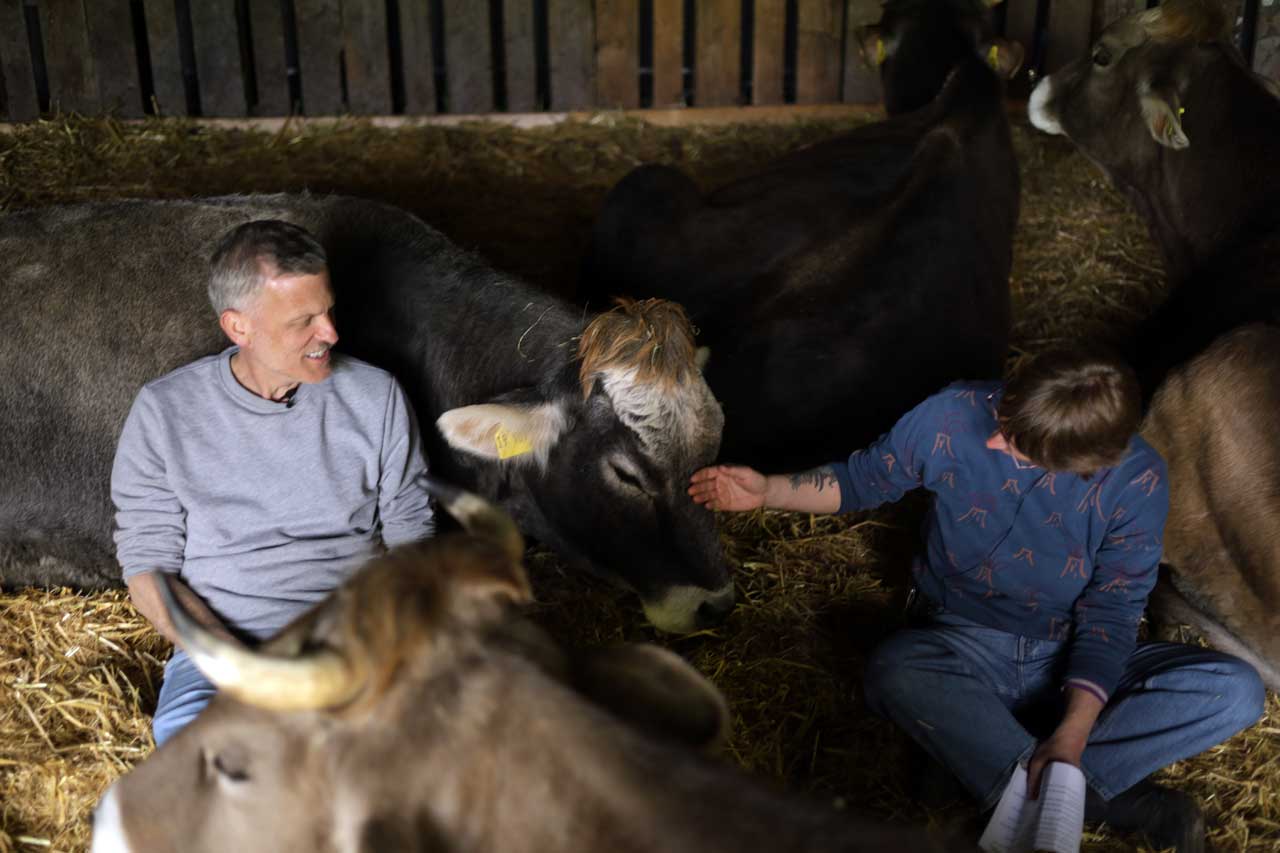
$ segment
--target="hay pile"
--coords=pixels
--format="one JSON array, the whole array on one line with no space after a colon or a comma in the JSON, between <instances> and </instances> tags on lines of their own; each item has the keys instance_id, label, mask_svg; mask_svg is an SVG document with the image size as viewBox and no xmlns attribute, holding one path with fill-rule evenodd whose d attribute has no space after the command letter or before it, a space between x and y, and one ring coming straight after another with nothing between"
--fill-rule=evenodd
<instances>
[{"instance_id":1,"label":"hay pile","mask_svg":"<svg viewBox=\"0 0 1280 853\"><path fill-rule=\"evenodd\" d=\"M552 291L569 294L592 215L607 187L640 162L665 162L685 168L709 186L746 172L787 150L866 120L671 130L603 116L599 121L531 131L484 127L381 130L356 122L269 135L203 128L175 120L130 127L109 120L45 122L0 138L0 205L7 208L120 196L171 197L234 192L312 189L377 197L413 210L463 245ZM913 801L913 755L903 736L859 707L855 691L867 651L895 625L924 502L911 499L896 507L837 519L765 512L722 518L724 542L737 571L740 605L724 626L681 638L655 637L628 593L568 572L553 554L535 550L528 559L540 602L534 615L554 633L573 643L656 640L686 656L724 690L734 714L731 759L790 788L843 802L849 809L898 821L948 825L975 817L963 804L929 813ZM83 850L88 840L87 816L105 784L152 749L148 720L167 647L118 593L90 597L53 592L0 596L0 850ZM1163 295L1158 257L1128 204L1065 141L1034 133L1017 117L1015 139L1023 169L1023 204L1013 272L1015 353L1030 352L1079 336L1116 338L1129 332ZM1215 750L1171 768L1166 775L1205 801L1220 851L1259 851L1280 848L1280 762L1275 760L1280 707L1272 695L1264 722ZM1127 840L1091 834L1085 850L1097 853L1132 849Z\"/></svg>"}]
</instances>

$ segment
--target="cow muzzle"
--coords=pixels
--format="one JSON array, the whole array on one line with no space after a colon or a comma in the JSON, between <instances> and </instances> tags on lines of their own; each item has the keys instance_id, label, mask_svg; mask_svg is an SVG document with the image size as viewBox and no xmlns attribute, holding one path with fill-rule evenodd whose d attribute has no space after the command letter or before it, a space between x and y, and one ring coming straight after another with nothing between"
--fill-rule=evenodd
<instances>
[{"instance_id":1,"label":"cow muzzle","mask_svg":"<svg viewBox=\"0 0 1280 853\"><path fill-rule=\"evenodd\" d=\"M715 626L723 622L733 608L735 601L734 585L731 581L715 591L695 586L679 586L671 588L659 598L643 600L644 612L650 623L659 630L668 633L686 633Z\"/></svg>"},{"instance_id":2,"label":"cow muzzle","mask_svg":"<svg viewBox=\"0 0 1280 853\"><path fill-rule=\"evenodd\" d=\"M93 813L92 820L92 837L90 853L130 853L131 848L126 837L118 798L115 785L106 792Z\"/></svg>"},{"instance_id":3,"label":"cow muzzle","mask_svg":"<svg viewBox=\"0 0 1280 853\"><path fill-rule=\"evenodd\" d=\"M1045 76L1035 87L1028 102L1028 117L1032 125L1043 132L1055 135L1063 135L1064 131L1056 116L1052 114L1051 106L1053 82L1051 76Z\"/></svg>"}]
</instances>

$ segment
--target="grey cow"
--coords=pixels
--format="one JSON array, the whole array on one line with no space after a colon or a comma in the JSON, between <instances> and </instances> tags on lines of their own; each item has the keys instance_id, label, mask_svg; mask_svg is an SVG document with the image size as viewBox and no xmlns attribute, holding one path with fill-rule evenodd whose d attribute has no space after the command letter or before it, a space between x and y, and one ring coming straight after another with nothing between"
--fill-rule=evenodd
<instances>
[{"instance_id":1,"label":"grey cow","mask_svg":"<svg viewBox=\"0 0 1280 853\"><path fill-rule=\"evenodd\" d=\"M491 268L403 210L359 199L278 194L191 201L129 201L42 209L0 216L0 269L4 270L4 310L0 312L0 371L8 378L0 390L5 429L0 431L0 580L5 586L67 584L86 590L120 584L112 556L108 477L115 443L129 405L143 383L225 346L205 296L209 256L218 237L247 220L272 218L296 222L317 235L329 255L342 348L395 374L416 409L433 470L500 503L524 530L584 568L621 581L639 592L650 620L662 630L687 631L723 618L735 597L713 519L684 494L689 474L716 456L724 419L695 362L691 330L678 306L651 300L592 317Z\"/></svg>"}]
</instances>

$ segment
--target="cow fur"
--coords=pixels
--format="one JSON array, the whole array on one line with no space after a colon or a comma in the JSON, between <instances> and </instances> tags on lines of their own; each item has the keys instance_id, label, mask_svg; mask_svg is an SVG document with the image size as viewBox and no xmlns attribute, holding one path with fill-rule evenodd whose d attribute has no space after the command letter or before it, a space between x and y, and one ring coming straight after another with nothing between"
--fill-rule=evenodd
<instances>
[{"instance_id":1,"label":"cow fur","mask_svg":"<svg viewBox=\"0 0 1280 853\"><path fill-rule=\"evenodd\" d=\"M1161 620L1188 623L1202 632L1214 645L1252 662L1272 690L1280 690L1280 446L1274 425L1280 414L1280 328L1252 324L1222 337L1203 353L1169 375L1154 398L1142 434L1166 458L1170 480L1170 512L1164 540L1164 560L1170 565L1169 586L1162 586L1153 598L1153 609Z\"/></svg>"}]
</instances>

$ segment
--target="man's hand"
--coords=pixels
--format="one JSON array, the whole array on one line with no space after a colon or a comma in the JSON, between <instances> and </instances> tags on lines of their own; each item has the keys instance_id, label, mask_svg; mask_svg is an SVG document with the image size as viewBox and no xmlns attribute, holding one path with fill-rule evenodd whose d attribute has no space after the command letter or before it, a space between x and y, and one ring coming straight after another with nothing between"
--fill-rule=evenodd
<instances>
[{"instance_id":1,"label":"man's hand","mask_svg":"<svg viewBox=\"0 0 1280 853\"><path fill-rule=\"evenodd\" d=\"M181 646L175 627L164 605L158 587L163 582L159 572L147 572L129 577L126 581L132 604L156 629L159 633L176 646ZM232 633L222 621L190 587L175 578L174 591L180 602L194 619L216 635L225 639L234 639Z\"/></svg>"},{"instance_id":2,"label":"man's hand","mask_svg":"<svg viewBox=\"0 0 1280 853\"><path fill-rule=\"evenodd\" d=\"M695 502L714 510L743 511L759 508L765 505L768 478L759 472L744 466L716 465L699 470L693 474L688 492Z\"/></svg>"},{"instance_id":3,"label":"man's hand","mask_svg":"<svg viewBox=\"0 0 1280 853\"><path fill-rule=\"evenodd\" d=\"M1080 767L1082 754L1086 747L1091 730L1104 705L1100 698L1087 690L1068 686L1067 707L1061 722L1051 736L1037 746L1028 763L1027 774L1027 797L1034 800L1039 796L1042 774L1048 763L1056 761Z\"/></svg>"}]
</instances>

